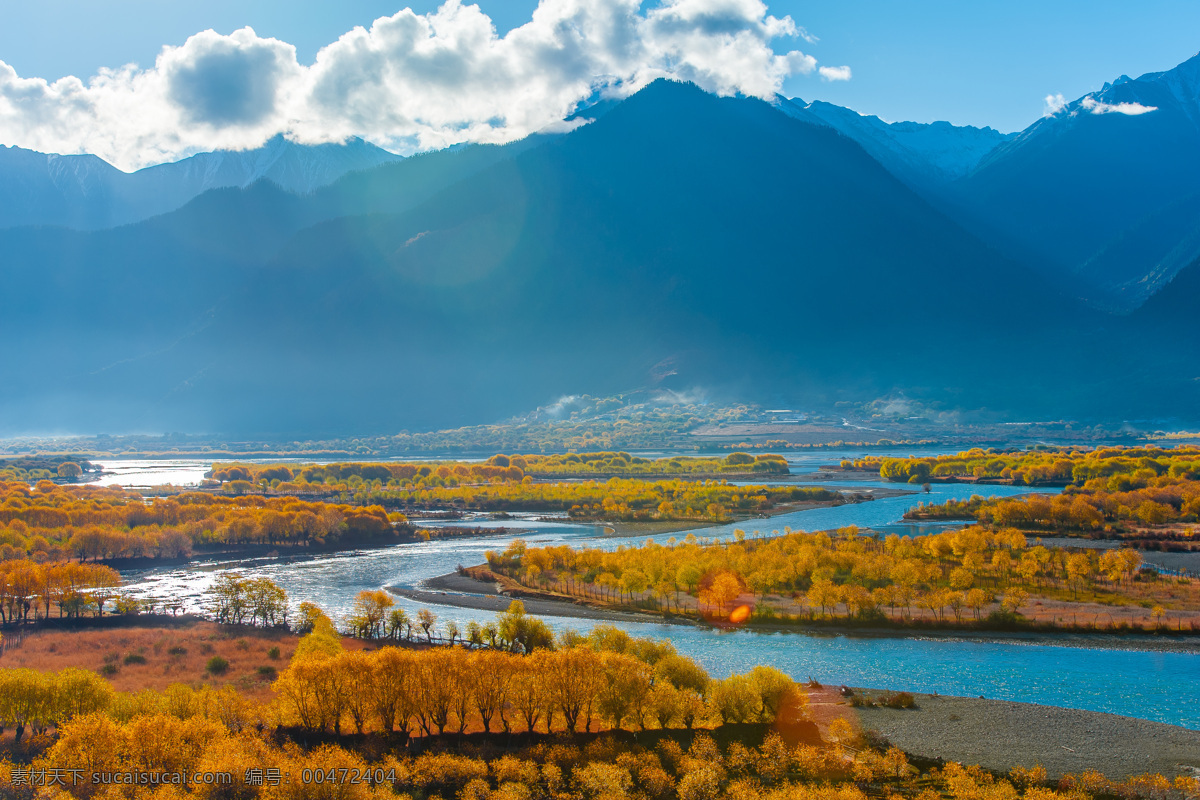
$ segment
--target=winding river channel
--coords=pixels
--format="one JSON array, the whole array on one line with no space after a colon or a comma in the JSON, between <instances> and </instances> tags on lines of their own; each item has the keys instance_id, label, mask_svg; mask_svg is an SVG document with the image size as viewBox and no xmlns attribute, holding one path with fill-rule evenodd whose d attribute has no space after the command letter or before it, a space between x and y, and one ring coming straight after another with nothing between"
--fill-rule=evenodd
<instances>
[{"instance_id":1,"label":"winding river channel","mask_svg":"<svg viewBox=\"0 0 1200 800\"><path fill-rule=\"evenodd\" d=\"M695 659L717 677L743 671L759 663L774 665L800 680L1021 701L1120 714L1200 729L1200 704L1190 701L1200 676L1200 645L1185 649L1140 644L1140 650L1112 637L982 636L966 638L720 631L686 624L612 622L633 635L670 639L679 651ZM649 538L612 537L600 526L535 521L531 518L469 522L495 529L494 536L405 544L387 548L310 557L261 558L234 562L195 561L187 565L125 572L130 593L182 599L187 608L200 609L207 586L224 570L268 577L282 586L293 600L313 600L336 618L347 614L358 591L389 586L421 588L427 580L452 571L457 566L481 563L487 550L502 549L515 537L531 543L614 548ZM736 527L748 531L821 530L851 525L918 535L930 529L904 524L901 515L918 501L937 502L976 494L1012 495L1024 490L1001 486L934 485L931 492L876 499L868 502L807 510L732 525L697 529L697 536L730 536ZM137 486L144 473L153 473L156 482L188 483L208 466L197 461L138 465L113 463L103 482ZM442 621L491 620L494 613L413 601L397 597L397 604L411 613L421 606L432 609ZM804 473L849 454L827 452L794 461L793 473ZM597 623L585 619L544 617L552 629L586 629ZM875 482L822 482L818 484L848 490L886 486ZM670 533L651 538L665 542Z\"/></svg>"}]
</instances>

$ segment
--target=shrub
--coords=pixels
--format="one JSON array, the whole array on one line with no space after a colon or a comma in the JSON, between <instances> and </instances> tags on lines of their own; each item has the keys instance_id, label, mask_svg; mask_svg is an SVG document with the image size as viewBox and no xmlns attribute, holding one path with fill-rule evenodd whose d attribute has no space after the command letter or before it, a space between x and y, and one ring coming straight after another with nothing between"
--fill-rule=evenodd
<instances>
[{"instance_id":1,"label":"shrub","mask_svg":"<svg viewBox=\"0 0 1200 800\"><path fill-rule=\"evenodd\" d=\"M887 736L875 729L863 730L862 737L864 743L868 748L882 752L887 751L892 745Z\"/></svg>"},{"instance_id":2,"label":"shrub","mask_svg":"<svg viewBox=\"0 0 1200 800\"><path fill-rule=\"evenodd\" d=\"M247 639L243 637L236 640L235 644L238 650L249 650L249 643Z\"/></svg>"},{"instance_id":3,"label":"shrub","mask_svg":"<svg viewBox=\"0 0 1200 800\"><path fill-rule=\"evenodd\" d=\"M691 771L682 778L678 786L678 795L681 800L712 800L718 796L720 787L720 776L712 766L706 765Z\"/></svg>"},{"instance_id":4,"label":"shrub","mask_svg":"<svg viewBox=\"0 0 1200 800\"><path fill-rule=\"evenodd\" d=\"M214 646L210 643L206 642L200 645L200 649L203 654L209 654L214 652Z\"/></svg>"},{"instance_id":5,"label":"shrub","mask_svg":"<svg viewBox=\"0 0 1200 800\"><path fill-rule=\"evenodd\" d=\"M900 709L908 709L916 707L914 695L906 692L899 692L886 696L883 700L883 704L889 708Z\"/></svg>"},{"instance_id":6,"label":"shrub","mask_svg":"<svg viewBox=\"0 0 1200 800\"><path fill-rule=\"evenodd\" d=\"M143 606L142 602L135 598L126 596L119 596L115 601L114 605L116 614L127 615L136 615L140 613Z\"/></svg>"},{"instance_id":7,"label":"shrub","mask_svg":"<svg viewBox=\"0 0 1200 800\"><path fill-rule=\"evenodd\" d=\"M272 660L278 660L281 656L281 652L279 646L272 646L267 652L267 657Z\"/></svg>"},{"instance_id":8,"label":"shrub","mask_svg":"<svg viewBox=\"0 0 1200 800\"><path fill-rule=\"evenodd\" d=\"M267 665L257 667L257 672L263 679L274 680L277 675L277 671L275 667Z\"/></svg>"},{"instance_id":9,"label":"shrub","mask_svg":"<svg viewBox=\"0 0 1200 800\"><path fill-rule=\"evenodd\" d=\"M185 647L177 645L171 647L167 650L168 654L174 657L180 657L186 655L188 651Z\"/></svg>"},{"instance_id":10,"label":"shrub","mask_svg":"<svg viewBox=\"0 0 1200 800\"><path fill-rule=\"evenodd\" d=\"M143 664L147 663L147 659L142 655L134 653L130 653L124 657L123 661L125 665L138 664Z\"/></svg>"},{"instance_id":11,"label":"shrub","mask_svg":"<svg viewBox=\"0 0 1200 800\"><path fill-rule=\"evenodd\" d=\"M109 677L116 675L119 669L115 663L105 663L99 670L100 674Z\"/></svg>"},{"instance_id":12,"label":"shrub","mask_svg":"<svg viewBox=\"0 0 1200 800\"><path fill-rule=\"evenodd\" d=\"M225 673L229 667L229 662L221 656L213 656L206 664L207 671L215 675L220 675Z\"/></svg>"}]
</instances>

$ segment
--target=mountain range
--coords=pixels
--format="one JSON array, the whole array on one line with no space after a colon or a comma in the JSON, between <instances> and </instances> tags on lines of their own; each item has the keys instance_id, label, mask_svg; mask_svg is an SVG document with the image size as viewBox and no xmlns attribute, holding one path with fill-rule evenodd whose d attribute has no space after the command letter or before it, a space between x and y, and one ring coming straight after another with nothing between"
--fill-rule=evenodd
<instances>
[{"instance_id":1,"label":"mountain range","mask_svg":"<svg viewBox=\"0 0 1200 800\"><path fill-rule=\"evenodd\" d=\"M1122 76L1099 91L1075 100L992 151L957 187L967 207L1044 257L1061 279L1078 284L1086 295L1125 311L1137 306L1200 254L1200 221L1194 213L1200 203L1200 55L1167 72L1147 74L1135 79Z\"/></svg>"},{"instance_id":2,"label":"mountain range","mask_svg":"<svg viewBox=\"0 0 1200 800\"><path fill-rule=\"evenodd\" d=\"M88 230L113 227L150 218L176 209L208 190L231 187L246 187L264 178L293 193L306 194L329 184L349 172L363 170L401 159L397 156L356 138L341 144L300 145L277 136L260 148L250 150L203 153L182 160L125 173L94 155L49 155L16 147L0 146L0 227L51 225Z\"/></svg>"},{"instance_id":3,"label":"mountain range","mask_svg":"<svg viewBox=\"0 0 1200 800\"><path fill-rule=\"evenodd\" d=\"M843 107L820 101L806 103L797 97L787 100L780 98L776 105L791 117L814 123L823 123L857 142L875 159L908 184L926 191L935 190L971 172L985 156L1015 135L1001 133L989 127L955 126L947 122L922 123L910 122L887 123L875 116L863 115Z\"/></svg>"},{"instance_id":4,"label":"mountain range","mask_svg":"<svg viewBox=\"0 0 1200 800\"><path fill-rule=\"evenodd\" d=\"M1012 418L1192 418L1197 401L1197 331L1190 312L1200 291L1194 194L1157 157L1189 170L1185 118L1197 111L1193 59L1174 72L1117 81L1015 135L945 124L889 123L822 103L713 97L688 84L659 81L623 101L605 105L570 133L534 136L505 146L468 146L355 169L313 168L315 161L351 163L336 150L292 150L310 167L302 184L262 179L203 191L174 210L127 224L34 227L0 223L1 335L14 344L1 359L0 426L3 432L177 430L313 435L460 425L510 416L567 393L605 394L644 386L704 386L731 397L830 407L898 391L944 408L981 409ZM1060 157L1054 180L1037 174ZM1100 175L1127 186L1102 191ZM1097 160L1100 148L1120 145L1108 160Z\"/></svg>"}]
</instances>

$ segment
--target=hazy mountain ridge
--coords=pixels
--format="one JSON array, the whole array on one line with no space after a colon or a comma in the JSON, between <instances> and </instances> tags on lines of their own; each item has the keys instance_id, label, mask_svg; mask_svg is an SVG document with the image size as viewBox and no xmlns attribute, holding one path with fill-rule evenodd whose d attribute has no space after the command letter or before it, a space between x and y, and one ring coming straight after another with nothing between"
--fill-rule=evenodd
<instances>
[{"instance_id":1,"label":"hazy mountain ridge","mask_svg":"<svg viewBox=\"0 0 1200 800\"><path fill-rule=\"evenodd\" d=\"M23 301L0 302L0 332L11 339L34 336L38 346L6 355L7 369L26 378L0 387L0 418L62 429L365 430L435 427L498 419L570 392L601 394L649 385L707 385L734 397L784 397L814 403L869 399L896 389L973 408L1123 414L1131 397L1094 363L1170 385L1164 410L1184 402L1170 375L1155 375L1154 359L1132 359L1111 319L1076 305L936 211L852 141L826 126L799 122L758 101L708 96L694 87L659 82L569 134L510 145L431 154L345 177L311 196L297 197L268 184L207 193L175 213L113 231L64 235L30 229L0 233L0 246L15 255L1 267ZM1017 350L1032 381L1012 381L990 358Z\"/></svg>"},{"instance_id":2,"label":"hazy mountain ridge","mask_svg":"<svg viewBox=\"0 0 1200 800\"><path fill-rule=\"evenodd\" d=\"M859 143L878 161L908 184L924 187L950 182L967 174L990 152L1015 135L1001 133L989 127L956 126L944 121L931 123L901 122L887 123L876 116L860 114L847 108L820 101L807 103L794 97L790 103L803 109L807 116L798 118L819 120Z\"/></svg>"},{"instance_id":3,"label":"hazy mountain ridge","mask_svg":"<svg viewBox=\"0 0 1200 800\"><path fill-rule=\"evenodd\" d=\"M1124 74L1098 91L1083 95L1016 134L944 123L890 123L828 103L778 99L779 110L803 121L826 124L862 145L881 164L958 223L1013 258L1034 267L1057 288L1101 307L1126 312L1136 308L1200 255L1200 203L1195 187L1200 186L1200 55L1170 70L1130 78Z\"/></svg>"},{"instance_id":4,"label":"hazy mountain ridge","mask_svg":"<svg viewBox=\"0 0 1200 800\"><path fill-rule=\"evenodd\" d=\"M343 144L299 145L277 136L260 148L246 151L220 151L199 154L176 162L125 173L93 155L53 155L12 147L0 147L0 229L29 225L53 225L85 230L102 229L132 223L174 210L207 191L220 188L244 187L265 179L289 191L304 195L330 184L347 173L368 169L402 158L355 138Z\"/></svg>"},{"instance_id":5,"label":"hazy mountain ridge","mask_svg":"<svg viewBox=\"0 0 1200 800\"><path fill-rule=\"evenodd\" d=\"M351 173L303 196L266 181L203 193L176 211L112 230L70 231L24 228L0 231L0 276L12 290L0 297L0 336L31 344L5 352L4 373L22 377L0 385L0 418L22 430L360 431L446 427L505 417L570 392L604 395L645 386L705 386L724 396L828 407L839 401L861 402L893 392L953 407L1035 415L1117 418L1190 413L1197 399L1194 350L1167 342L1147 353L1144 336L1158 329L1143 313L1123 319L1088 309L993 244L967 232L866 147L805 107L707 95L691 85L657 82L570 133L436 152ZM934 143L965 139L983 150L986 133L949 134L938 125L899 128L927 144L910 148L917 160L942 153ZM1159 306L1177 315L1187 304L1187 281L1174 281ZM1183 201L1168 222L1184 232L1192 211ZM1147 237L1169 224L1151 215L1144 223ZM1125 260L1111 248L1113 271Z\"/></svg>"},{"instance_id":6,"label":"hazy mountain ridge","mask_svg":"<svg viewBox=\"0 0 1200 800\"><path fill-rule=\"evenodd\" d=\"M777 97L774 106L800 122L829 127L854 141L896 177L981 240L1038 271L1059 290L1103 308L1127 311L1136 307L1200 255L1200 75L1200 55L1171 70L1130 78L1122 76L1015 134L946 123L887 122L830 104ZM322 208L312 219L366 213L394 213L408 207L404 182L392 186L379 166L399 158L354 138L342 145L300 146L278 137L255 151L209 153L127 174L92 156L50 156L16 148L0 148L0 228L31 224L61 225L82 230L103 229L151 217L178 208L214 187L245 187L264 178L298 194L317 194ZM621 104L617 100L598 100L575 115L595 120ZM472 150L464 162L489 160L484 151ZM347 174L365 177L333 189ZM546 137L534 136L519 147L534 147Z\"/></svg>"}]
</instances>

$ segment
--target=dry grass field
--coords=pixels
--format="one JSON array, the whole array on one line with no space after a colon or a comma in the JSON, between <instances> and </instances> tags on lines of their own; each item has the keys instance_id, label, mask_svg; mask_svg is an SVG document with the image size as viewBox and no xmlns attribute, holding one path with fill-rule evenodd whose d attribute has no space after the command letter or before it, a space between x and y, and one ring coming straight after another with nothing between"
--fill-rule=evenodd
<instances>
[{"instance_id":1,"label":"dry grass field","mask_svg":"<svg viewBox=\"0 0 1200 800\"><path fill-rule=\"evenodd\" d=\"M144 689L161 690L176 682L196 687L231 685L247 697L266 702L272 695L269 685L288 664L299 638L289 632L243 626L220 625L206 621L188 621L166 625L151 618L134 619L135 624L118 627L65 629L43 629L28 633L19 645L7 647L0 659L0 668L30 668L42 671L55 671L70 667L94 670L107 677L117 691L134 692ZM222 672L207 669L213 658L224 659L228 665ZM346 649L361 649L368 643L347 637L343 643Z\"/></svg>"}]
</instances>

